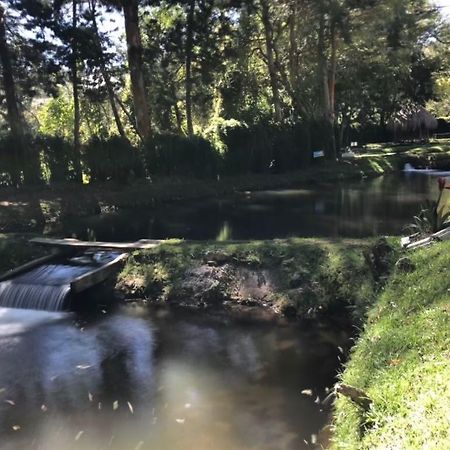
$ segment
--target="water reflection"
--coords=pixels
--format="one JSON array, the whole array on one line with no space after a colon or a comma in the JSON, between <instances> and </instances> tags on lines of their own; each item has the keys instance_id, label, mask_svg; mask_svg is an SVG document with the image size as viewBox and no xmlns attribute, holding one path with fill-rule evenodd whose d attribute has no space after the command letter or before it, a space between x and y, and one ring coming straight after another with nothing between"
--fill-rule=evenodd
<instances>
[{"instance_id":1,"label":"water reflection","mask_svg":"<svg viewBox=\"0 0 450 450\"><path fill-rule=\"evenodd\" d=\"M357 237L381 234L401 234L403 226L411 221L427 198L434 198L437 190L435 178L419 175L403 174L386 176L367 181L323 184L300 189L290 189L243 193L239 195L215 200L190 201L162 206L156 209L139 210L125 209L90 219L76 220L63 224L63 228L54 232L86 238L94 236L98 240L132 240L144 238L160 238L177 237L189 239L214 239L218 240L241 239L264 239L294 236Z\"/></svg>"},{"instance_id":2,"label":"water reflection","mask_svg":"<svg viewBox=\"0 0 450 450\"><path fill-rule=\"evenodd\" d=\"M37 312L0 309L0 427L2 434L1 449L43 449L47 450L86 449L198 449L297 449L305 447L327 419L327 411L314 399L318 396L325 397L325 387L332 383L337 364L338 346L346 344L337 333L323 337L319 329L300 329L294 326L278 327L201 315L184 315L173 313L159 317L140 310L125 310L81 327L73 324L74 316ZM313 390L313 397L300 395L305 388Z\"/></svg>"}]
</instances>

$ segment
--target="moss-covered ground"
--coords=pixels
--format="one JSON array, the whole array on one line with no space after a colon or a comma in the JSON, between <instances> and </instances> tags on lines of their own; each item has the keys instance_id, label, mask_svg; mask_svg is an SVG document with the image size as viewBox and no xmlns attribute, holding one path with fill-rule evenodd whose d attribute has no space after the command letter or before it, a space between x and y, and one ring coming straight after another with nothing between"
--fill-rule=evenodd
<instances>
[{"instance_id":1,"label":"moss-covered ground","mask_svg":"<svg viewBox=\"0 0 450 450\"><path fill-rule=\"evenodd\" d=\"M127 293L132 293L136 297L146 297L154 301L162 302L185 297L209 297L205 301L214 301L201 281L202 276L215 281L214 294L224 301L246 302L246 291L250 293L255 304L269 306L277 311L299 316L324 312L337 308L348 308L349 313L359 318L363 315L368 304L372 303L379 280L373 272L375 268L366 262L371 256L372 240L341 240L292 238L269 241L180 243L175 241L154 249L132 254L119 277L119 286ZM252 284L252 277L260 281ZM186 291L186 284L191 289Z\"/></svg>"},{"instance_id":2,"label":"moss-covered ground","mask_svg":"<svg viewBox=\"0 0 450 450\"><path fill-rule=\"evenodd\" d=\"M340 449L450 449L450 270L450 241L413 252L409 255L416 268L412 273L397 272L393 275L369 314L365 328L352 353L348 364L342 376L343 382L361 389L373 400L372 408L366 413L344 397L336 400L334 447Z\"/></svg>"}]
</instances>

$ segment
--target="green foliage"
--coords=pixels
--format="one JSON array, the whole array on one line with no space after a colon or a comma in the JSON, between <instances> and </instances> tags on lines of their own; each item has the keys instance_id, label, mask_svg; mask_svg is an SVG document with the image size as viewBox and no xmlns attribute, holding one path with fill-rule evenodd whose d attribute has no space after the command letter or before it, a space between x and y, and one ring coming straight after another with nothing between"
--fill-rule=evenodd
<instances>
[{"instance_id":1,"label":"green foliage","mask_svg":"<svg viewBox=\"0 0 450 450\"><path fill-rule=\"evenodd\" d=\"M450 434L448 424L448 405L450 401L450 313L448 301L450 282L447 274L450 263L450 241L408 254L417 270L409 273L398 271L390 281L370 313L366 327L355 348L342 376L342 381L365 391L373 401L373 406L366 415L346 398L338 398L336 404L334 442L334 449L384 449L388 448L417 449L423 448L442 449L450 447Z\"/></svg>"},{"instance_id":2,"label":"green foliage","mask_svg":"<svg viewBox=\"0 0 450 450\"><path fill-rule=\"evenodd\" d=\"M74 126L74 120L73 101L66 95L61 94L56 97L51 99L44 105L40 109L37 114L39 123L39 132L45 135L52 136L56 136L64 139L71 140Z\"/></svg>"},{"instance_id":3,"label":"green foliage","mask_svg":"<svg viewBox=\"0 0 450 450\"><path fill-rule=\"evenodd\" d=\"M50 174L48 180L50 183L59 182L72 181L76 179L74 168L74 153L73 146L66 140L60 137L54 136L45 136L39 135L36 141L37 145L42 149L44 163L48 166Z\"/></svg>"},{"instance_id":4,"label":"green foliage","mask_svg":"<svg viewBox=\"0 0 450 450\"><path fill-rule=\"evenodd\" d=\"M147 171L152 174L167 175L192 176L202 178L209 178L216 177L219 172L220 156L210 142L201 137L197 136L185 137L169 133L155 135L144 144L142 149Z\"/></svg>"},{"instance_id":5,"label":"green foliage","mask_svg":"<svg viewBox=\"0 0 450 450\"><path fill-rule=\"evenodd\" d=\"M138 178L143 176L142 164L137 149L132 146L128 141L118 136L115 136L108 139L103 139L96 137L92 138L83 148L83 157L86 168L92 182L104 182L109 180L121 183L125 183L129 181L133 178Z\"/></svg>"}]
</instances>

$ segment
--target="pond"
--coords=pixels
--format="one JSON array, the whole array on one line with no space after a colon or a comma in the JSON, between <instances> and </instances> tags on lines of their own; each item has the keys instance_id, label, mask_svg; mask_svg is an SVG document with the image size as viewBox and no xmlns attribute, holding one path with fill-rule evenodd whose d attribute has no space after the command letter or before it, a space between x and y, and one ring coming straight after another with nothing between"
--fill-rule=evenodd
<instances>
[{"instance_id":1,"label":"pond","mask_svg":"<svg viewBox=\"0 0 450 450\"><path fill-rule=\"evenodd\" d=\"M329 418L329 404L323 404L328 388L334 383L342 348L349 345L348 335L334 326L315 324L274 324L253 319L239 319L219 314L155 311L151 312L146 308L127 306L120 310L80 324L73 315L0 308L0 411L1 449L36 449L55 450L78 449L202 450L287 449L314 448L313 443L325 438L318 434Z\"/></svg>"},{"instance_id":2,"label":"pond","mask_svg":"<svg viewBox=\"0 0 450 450\"><path fill-rule=\"evenodd\" d=\"M300 188L242 193L225 198L179 202L148 209L124 209L94 217L81 219L70 219L63 224L63 229L58 231L59 235L108 241L132 241L144 238L180 238L198 240L263 239L284 238L292 236L315 237L365 237L383 234L398 235L402 233L404 225L410 223L426 199L434 199L437 194L436 178L420 174L395 174L364 181L309 185Z\"/></svg>"}]
</instances>

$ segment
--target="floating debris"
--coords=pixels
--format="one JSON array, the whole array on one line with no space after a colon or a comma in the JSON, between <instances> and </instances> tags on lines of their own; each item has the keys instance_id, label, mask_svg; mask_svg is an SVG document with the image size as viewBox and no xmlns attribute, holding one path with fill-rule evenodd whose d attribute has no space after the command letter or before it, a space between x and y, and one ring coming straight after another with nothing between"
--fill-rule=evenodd
<instances>
[{"instance_id":1,"label":"floating debris","mask_svg":"<svg viewBox=\"0 0 450 450\"><path fill-rule=\"evenodd\" d=\"M301 391L301 394L308 396L312 396L313 395L313 391L310 389L305 389Z\"/></svg>"},{"instance_id":2,"label":"floating debris","mask_svg":"<svg viewBox=\"0 0 450 450\"><path fill-rule=\"evenodd\" d=\"M11 400L7 399L8 400L4 400L4 402L13 406L15 406L15 402Z\"/></svg>"},{"instance_id":3,"label":"floating debris","mask_svg":"<svg viewBox=\"0 0 450 450\"><path fill-rule=\"evenodd\" d=\"M92 367L92 365L77 365L76 368L80 370L84 370L88 369Z\"/></svg>"},{"instance_id":4,"label":"floating debris","mask_svg":"<svg viewBox=\"0 0 450 450\"><path fill-rule=\"evenodd\" d=\"M176 422L180 424L184 424L185 423L185 419L184 418L182 419L176 419Z\"/></svg>"},{"instance_id":5,"label":"floating debris","mask_svg":"<svg viewBox=\"0 0 450 450\"><path fill-rule=\"evenodd\" d=\"M88 397L90 402L94 401L93 400L93 396L89 391L88 393Z\"/></svg>"},{"instance_id":6,"label":"floating debris","mask_svg":"<svg viewBox=\"0 0 450 450\"><path fill-rule=\"evenodd\" d=\"M19 431L21 428L21 426L17 425L13 425L12 428L14 431Z\"/></svg>"},{"instance_id":7,"label":"floating debris","mask_svg":"<svg viewBox=\"0 0 450 450\"><path fill-rule=\"evenodd\" d=\"M84 433L84 431L82 430L78 432L75 438L75 441L77 441L81 438Z\"/></svg>"},{"instance_id":8,"label":"floating debris","mask_svg":"<svg viewBox=\"0 0 450 450\"><path fill-rule=\"evenodd\" d=\"M40 409L42 410L40 411L46 412L48 411L48 407L44 404L42 404Z\"/></svg>"},{"instance_id":9,"label":"floating debris","mask_svg":"<svg viewBox=\"0 0 450 450\"><path fill-rule=\"evenodd\" d=\"M134 450L141 450L142 446L143 448L144 442L145 441L140 441L137 445Z\"/></svg>"},{"instance_id":10,"label":"floating debris","mask_svg":"<svg viewBox=\"0 0 450 450\"><path fill-rule=\"evenodd\" d=\"M119 402L117 400L113 402L113 410L117 410L119 406Z\"/></svg>"},{"instance_id":11,"label":"floating debris","mask_svg":"<svg viewBox=\"0 0 450 450\"><path fill-rule=\"evenodd\" d=\"M133 413L134 415L134 410L132 404L129 402L127 402L128 407L132 415Z\"/></svg>"}]
</instances>

